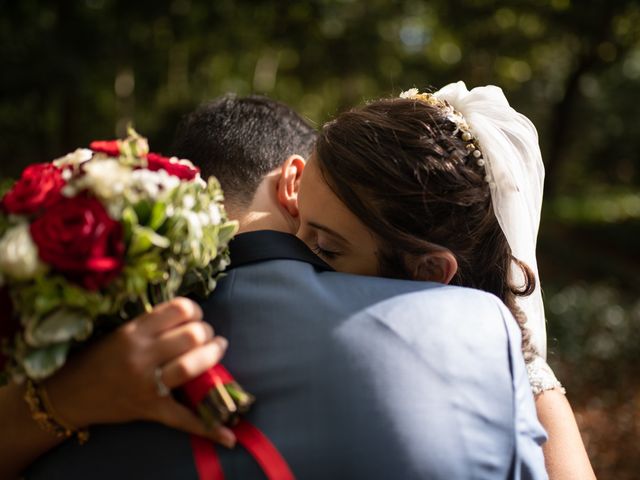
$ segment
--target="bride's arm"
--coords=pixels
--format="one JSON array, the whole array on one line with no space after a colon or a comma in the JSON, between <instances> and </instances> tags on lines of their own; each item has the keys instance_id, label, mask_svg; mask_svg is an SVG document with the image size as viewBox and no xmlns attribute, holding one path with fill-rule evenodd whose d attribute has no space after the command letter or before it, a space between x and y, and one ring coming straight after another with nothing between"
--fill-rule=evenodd
<instances>
[{"instance_id":1,"label":"bride's arm","mask_svg":"<svg viewBox=\"0 0 640 480\"><path fill-rule=\"evenodd\" d=\"M560 389L556 388L537 395L535 401L538 418L548 433L548 440L543 446L546 467L550 480L566 480L583 479L587 480L596 478L588 457L571 407L565 395Z\"/></svg>"},{"instance_id":2,"label":"bride's arm","mask_svg":"<svg viewBox=\"0 0 640 480\"><path fill-rule=\"evenodd\" d=\"M23 389L19 386L13 384L0 388L0 430L2 434L0 438L0 478L16 479L22 470L38 456L57 445L61 440L39 428L31 417L26 403L23 399Z\"/></svg>"},{"instance_id":3,"label":"bride's arm","mask_svg":"<svg viewBox=\"0 0 640 480\"><path fill-rule=\"evenodd\" d=\"M202 321L202 313L197 305L187 299L176 299L126 324L88 349L73 356L64 368L45 383L48 395L58 414L67 422L79 428L100 423L118 423L136 420L156 421L178 429L208 437L229 446L234 442L233 434L227 429L207 431L197 416L170 396L162 397L157 394L153 373L156 367L162 366L162 380L170 389L180 386L217 363L225 350L225 341L213 335L212 329ZM0 389L0 478L14 479L39 456L61 442L56 436L41 430L34 421L23 397L25 387L11 384Z\"/></svg>"},{"instance_id":4,"label":"bride's arm","mask_svg":"<svg viewBox=\"0 0 640 480\"><path fill-rule=\"evenodd\" d=\"M547 363L542 357L536 356L527 363L527 371L530 384L535 397L535 402L538 418L548 434L548 440L543 446L545 464L550 480L596 479L586 451L572 409L565 395L564 389Z\"/></svg>"}]
</instances>

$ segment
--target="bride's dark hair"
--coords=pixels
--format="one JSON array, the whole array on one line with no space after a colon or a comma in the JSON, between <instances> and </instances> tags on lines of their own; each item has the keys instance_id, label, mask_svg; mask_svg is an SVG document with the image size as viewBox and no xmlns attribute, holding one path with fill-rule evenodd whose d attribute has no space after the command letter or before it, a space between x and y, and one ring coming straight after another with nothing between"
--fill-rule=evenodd
<instances>
[{"instance_id":1,"label":"bride's dark hair","mask_svg":"<svg viewBox=\"0 0 640 480\"><path fill-rule=\"evenodd\" d=\"M485 170L461 136L458 126L446 116L441 107L412 99L384 99L343 113L323 127L316 144L316 159L327 183L348 208L376 235L380 247L379 274L387 277L429 280L428 269L416 269L411 261L445 248L453 253L458 263L458 270L450 283L487 291L499 297L511 311L522 329L524 358L529 360L535 352L525 325L526 317L516 304L516 297L530 295L535 287L535 276L529 267L514 257L495 216ZM512 261L524 272L525 285L515 285L511 277Z\"/></svg>"}]
</instances>

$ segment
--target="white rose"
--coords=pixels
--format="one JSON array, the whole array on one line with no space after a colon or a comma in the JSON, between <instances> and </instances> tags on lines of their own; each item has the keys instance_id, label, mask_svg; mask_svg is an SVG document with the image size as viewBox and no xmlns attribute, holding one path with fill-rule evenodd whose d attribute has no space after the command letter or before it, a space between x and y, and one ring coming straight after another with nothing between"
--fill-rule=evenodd
<instances>
[{"instance_id":1,"label":"white rose","mask_svg":"<svg viewBox=\"0 0 640 480\"><path fill-rule=\"evenodd\" d=\"M81 178L80 182L84 188L88 188L98 197L105 200L110 200L114 198L121 197L125 189L131 181L131 173L130 169L121 165L118 160L112 159L105 159L103 160L98 160L87 163L84 168L85 175Z\"/></svg>"},{"instance_id":2,"label":"white rose","mask_svg":"<svg viewBox=\"0 0 640 480\"><path fill-rule=\"evenodd\" d=\"M0 239L0 272L10 277L21 280L31 279L37 274L45 269L45 266L40 262L37 248L31 237L29 229L29 225L25 223L16 226L6 232L4 236Z\"/></svg>"}]
</instances>

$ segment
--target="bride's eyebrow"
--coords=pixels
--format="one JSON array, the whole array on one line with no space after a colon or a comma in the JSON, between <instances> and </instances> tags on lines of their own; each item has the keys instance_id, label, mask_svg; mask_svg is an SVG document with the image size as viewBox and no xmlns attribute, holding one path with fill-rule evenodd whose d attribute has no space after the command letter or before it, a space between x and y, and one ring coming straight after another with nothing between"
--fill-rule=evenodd
<instances>
[{"instance_id":1,"label":"bride's eyebrow","mask_svg":"<svg viewBox=\"0 0 640 480\"><path fill-rule=\"evenodd\" d=\"M318 230L320 230L326 233L347 244L351 243L344 237L330 228L320 224L318 224L314 222L308 222L308 225Z\"/></svg>"}]
</instances>

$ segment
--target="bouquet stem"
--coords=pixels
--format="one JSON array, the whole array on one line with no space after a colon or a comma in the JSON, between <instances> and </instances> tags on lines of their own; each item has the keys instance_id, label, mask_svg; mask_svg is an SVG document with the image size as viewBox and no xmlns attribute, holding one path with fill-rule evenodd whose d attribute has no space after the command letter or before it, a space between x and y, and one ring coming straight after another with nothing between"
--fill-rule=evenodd
<instances>
[{"instance_id":1,"label":"bouquet stem","mask_svg":"<svg viewBox=\"0 0 640 480\"><path fill-rule=\"evenodd\" d=\"M217 365L185 385L183 389L189 402L209 429L219 425L235 426L242 414L246 413L254 402L255 398L244 390L227 370L222 365Z\"/></svg>"}]
</instances>

